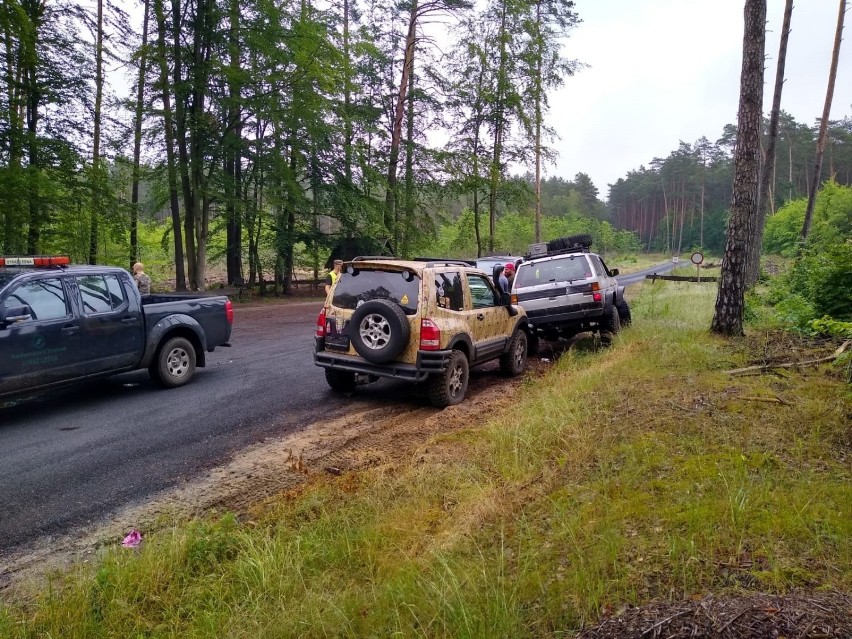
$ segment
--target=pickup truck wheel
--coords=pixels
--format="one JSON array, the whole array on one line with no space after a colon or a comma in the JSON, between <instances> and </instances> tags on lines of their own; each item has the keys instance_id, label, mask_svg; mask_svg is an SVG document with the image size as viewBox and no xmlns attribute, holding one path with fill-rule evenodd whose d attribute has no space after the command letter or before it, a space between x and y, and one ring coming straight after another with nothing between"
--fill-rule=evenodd
<instances>
[{"instance_id":1,"label":"pickup truck wheel","mask_svg":"<svg viewBox=\"0 0 852 639\"><path fill-rule=\"evenodd\" d=\"M196 368L196 352L190 341L182 337L175 337L170 339L161 346L154 362L149 370L152 377L163 387L172 388L183 385L190 381L194 375Z\"/></svg>"},{"instance_id":2,"label":"pickup truck wheel","mask_svg":"<svg viewBox=\"0 0 852 639\"><path fill-rule=\"evenodd\" d=\"M364 303L357 307L348 325L351 342L357 353L372 363L382 364L392 361L406 348L410 335L410 327L408 319L401 307L396 303L383 299L376 299Z\"/></svg>"},{"instance_id":3,"label":"pickup truck wheel","mask_svg":"<svg viewBox=\"0 0 852 639\"><path fill-rule=\"evenodd\" d=\"M464 398L469 380L469 365L466 356L460 351L454 349L447 368L443 373L432 376L429 380L429 394L431 403L438 408L442 408L460 403Z\"/></svg>"},{"instance_id":4,"label":"pickup truck wheel","mask_svg":"<svg viewBox=\"0 0 852 639\"><path fill-rule=\"evenodd\" d=\"M630 308L626 300L623 300L617 304L616 307L618 313L621 326L625 327L630 325L632 320Z\"/></svg>"},{"instance_id":5,"label":"pickup truck wheel","mask_svg":"<svg viewBox=\"0 0 852 639\"><path fill-rule=\"evenodd\" d=\"M526 333L521 330L516 330L511 339L509 345L507 352L500 357L500 370L503 375L509 377L514 377L519 375L524 371L526 363L528 351L528 346Z\"/></svg>"},{"instance_id":6,"label":"pickup truck wheel","mask_svg":"<svg viewBox=\"0 0 852 639\"><path fill-rule=\"evenodd\" d=\"M339 393L350 393L354 392L356 385L356 378L354 372L344 371L327 368L325 370L325 377L328 384L331 389Z\"/></svg>"}]
</instances>

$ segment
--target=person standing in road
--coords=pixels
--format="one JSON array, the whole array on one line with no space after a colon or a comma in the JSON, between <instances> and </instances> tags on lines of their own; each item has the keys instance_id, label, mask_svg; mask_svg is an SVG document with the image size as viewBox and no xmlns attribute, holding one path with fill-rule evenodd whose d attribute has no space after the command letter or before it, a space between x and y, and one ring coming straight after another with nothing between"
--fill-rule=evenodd
<instances>
[{"instance_id":1,"label":"person standing in road","mask_svg":"<svg viewBox=\"0 0 852 639\"><path fill-rule=\"evenodd\" d=\"M330 292L331 288L336 282L340 275L342 269L343 261L339 259L335 259L333 264L333 268L328 274L325 281L325 291L327 296Z\"/></svg>"},{"instance_id":2,"label":"person standing in road","mask_svg":"<svg viewBox=\"0 0 852 639\"><path fill-rule=\"evenodd\" d=\"M132 266L133 274L133 278L141 295L150 295L151 279L144 271L144 266L141 262L137 262Z\"/></svg>"}]
</instances>

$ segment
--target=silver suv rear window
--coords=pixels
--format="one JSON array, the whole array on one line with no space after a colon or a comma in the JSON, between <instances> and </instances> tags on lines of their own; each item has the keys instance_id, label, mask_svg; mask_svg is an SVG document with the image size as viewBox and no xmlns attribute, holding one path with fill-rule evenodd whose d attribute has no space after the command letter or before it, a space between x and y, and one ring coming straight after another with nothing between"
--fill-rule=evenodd
<instances>
[{"instance_id":1,"label":"silver suv rear window","mask_svg":"<svg viewBox=\"0 0 852 639\"><path fill-rule=\"evenodd\" d=\"M585 256L573 256L523 265L519 268L516 276L515 287L522 287L533 286L550 282L570 281L592 277L591 268Z\"/></svg>"},{"instance_id":2,"label":"silver suv rear window","mask_svg":"<svg viewBox=\"0 0 852 639\"><path fill-rule=\"evenodd\" d=\"M339 308L355 310L359 303L377 299L387 299L400 305L407 314L412 315L417 312L420 286L420 279L418 275L410 271L367 269L353 268L342 273L335 289L332 304Z\"/></svg>"}]
</instances>

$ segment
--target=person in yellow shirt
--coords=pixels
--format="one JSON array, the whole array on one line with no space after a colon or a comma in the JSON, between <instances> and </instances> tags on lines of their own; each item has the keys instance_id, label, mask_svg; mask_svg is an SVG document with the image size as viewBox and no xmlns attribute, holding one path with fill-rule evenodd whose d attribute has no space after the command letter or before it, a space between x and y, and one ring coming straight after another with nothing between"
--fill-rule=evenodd
<instances>
[{"instance_id":1,"label":"person in yellow shirt","mask_svg":"<svg viewBox=\"0 0 852 639\"><path fill-rule=\"evenodd\" d=\"M328 274L325 281L325 289L326 295L328 295L332 287L339 277L342 269L343 261L339 259L335 259L333 264L333 268Z\"/></svg>"}]
</instances>

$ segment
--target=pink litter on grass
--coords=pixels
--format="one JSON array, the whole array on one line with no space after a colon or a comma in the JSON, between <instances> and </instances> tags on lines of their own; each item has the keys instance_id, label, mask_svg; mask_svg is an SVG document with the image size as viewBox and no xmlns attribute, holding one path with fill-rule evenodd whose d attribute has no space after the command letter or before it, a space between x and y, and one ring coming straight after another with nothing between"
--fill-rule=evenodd
<instances>
[{"instance_id":1,"label":"pink litter on grass","mask_svg":"<svg viewBox=\"0 0 852 639\"><path fill-rule=\"evenodd\" d=\"M137 529L133 529L125 537L122 542L122 546L126 548L138 548L142 541L142 537L141 533Z\"/></svg>"}]
</instances>

